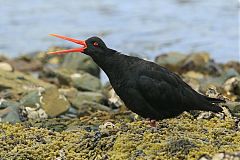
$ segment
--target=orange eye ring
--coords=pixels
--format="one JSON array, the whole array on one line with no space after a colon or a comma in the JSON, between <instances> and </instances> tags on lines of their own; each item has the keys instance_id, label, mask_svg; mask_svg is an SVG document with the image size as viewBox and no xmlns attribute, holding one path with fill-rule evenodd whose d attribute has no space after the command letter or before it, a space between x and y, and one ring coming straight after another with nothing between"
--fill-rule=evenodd
<instances>
[{"instance_id":1,"label":"orange eye ring","mask_svg":"<svg viewBox=\"0 0 240 160\"><path fill-rule=\"evenodd\" d=\"M93 43L94 46L98 46L98 43L96 42Z\"/></svg>"}]
</instances>

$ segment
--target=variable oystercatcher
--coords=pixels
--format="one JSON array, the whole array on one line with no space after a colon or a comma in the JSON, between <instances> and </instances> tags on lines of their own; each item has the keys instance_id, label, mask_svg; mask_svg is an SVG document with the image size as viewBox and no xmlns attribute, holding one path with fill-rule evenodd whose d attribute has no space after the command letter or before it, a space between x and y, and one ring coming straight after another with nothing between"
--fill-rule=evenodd
<instances>
[{"instance_id":1,"label":"variable oystercatcher","mask_svg":"<svg viewBox=\"0 0 240 160\"><path fill-rule=\"evenodd\" d=\"M60 54L72 52L80 52L90 56L102 69L107 75L113 88L118 95L129 109L143 117L157 120L174 117L180 114L184 111L197 110L219 112L223 109L215 104L218 103L225 102L223 100L207 97L198 93L187 84L176 74L152 62L148 61L132 56L128 56L107 47L101 39L97 37L92 37L86 40L78 40L55 34L50 34L50 35L82 45L84 47L52 52L48 54Z\"/></svg>"}]
</instances>

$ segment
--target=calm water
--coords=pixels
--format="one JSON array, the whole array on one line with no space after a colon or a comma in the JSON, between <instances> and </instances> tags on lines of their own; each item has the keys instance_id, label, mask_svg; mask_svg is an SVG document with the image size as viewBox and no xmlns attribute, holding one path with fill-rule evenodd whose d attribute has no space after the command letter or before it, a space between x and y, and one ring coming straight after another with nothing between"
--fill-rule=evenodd
<instances>
[{"instance_id":1,"label":"calm water","mask_svg":"<svg viewBox=\"0 0 240 160\"><path fill-rule=\"evenodd\" d=\"M180 51L186 53L193 51L209 51L216 60L222 62L234 59L239 61L239 40L238 33L239 29L238 22L239 19L238 14L238 0L151 0L147 1L143 0L134 1L122 0L111 1L75 0L62 1L54 0L49 1L37 0L26 0L22 1L12 0L0 0L0 53L4 53L9 56L16 56L20 54L40 50L45 50L50 46L55 45L74 46L73 44L48 36L49 33L56 33L81 39L84 39L90 36L97 35L103 37L105 42L111 47L120 51L152 59L157 55L164 52L173 51Z\"/></svg>"}]
</instances>

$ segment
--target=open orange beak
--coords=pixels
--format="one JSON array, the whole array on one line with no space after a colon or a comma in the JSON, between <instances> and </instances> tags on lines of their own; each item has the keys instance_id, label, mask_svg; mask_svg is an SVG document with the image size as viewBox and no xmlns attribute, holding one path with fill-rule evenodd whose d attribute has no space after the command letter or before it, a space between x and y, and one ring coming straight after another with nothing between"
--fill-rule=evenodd
<instances>
[{"instance_id":1,"label":"open orange beak","mask_svg":"<svg viewBox=\"0 0 240 160\"><path fill-rule=\"evenodd\" d=\"M73 52L84 52L84 49L88 48L87 47L86 42L83 40L78 40L71 38L55 34L50 34L48 35L53 36L66 40L82 45L84 46L81 48L76 48L65 50L53 52L49 52L48 54L61 54Z\"/></svg>"}]
</instances>

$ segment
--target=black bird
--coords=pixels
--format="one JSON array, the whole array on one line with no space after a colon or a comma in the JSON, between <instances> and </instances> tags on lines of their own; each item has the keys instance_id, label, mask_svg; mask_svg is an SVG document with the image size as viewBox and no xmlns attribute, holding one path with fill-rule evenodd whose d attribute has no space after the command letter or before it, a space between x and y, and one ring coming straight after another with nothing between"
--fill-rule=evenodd
<instances>
[{"instance_id":1,"label":"black bird","mask_svg":"<svg viewBox=\"0 0 240 160\"><path fill-rule=\"evenodd\" d=\"M107 75L113 88L117 94L123 101L128 108L139 115L145 118L149 118L153 120L158 120L175 117L184 111L197 110L219 112L223 109L215 104L223 102L225 101L223 100L207 97L198 93L187 84L176 74L152 62L141 59L136 57L128 56L107 47L103 41L97 37L92 37L86 40L78 40L55 34L50 34L50 35L82 45L82 48L78 48L54 52L50 52L49 54L60 54L72 52L81 52L92 57L92 58Z\"/></svg>"}]
</instances>

